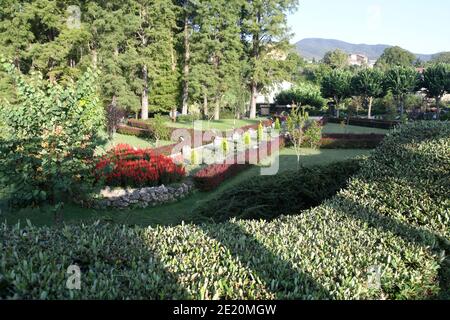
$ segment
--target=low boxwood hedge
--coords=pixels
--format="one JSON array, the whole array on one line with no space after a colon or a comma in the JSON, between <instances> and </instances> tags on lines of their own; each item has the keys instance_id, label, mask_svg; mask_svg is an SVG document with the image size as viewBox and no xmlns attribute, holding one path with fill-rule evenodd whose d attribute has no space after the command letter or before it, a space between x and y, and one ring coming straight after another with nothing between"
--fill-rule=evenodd
<instances>
[{"instance_id":1,"label":"low boxwood hedge","mask_svg":"<svg viewBox=\"0 0 450 320\"><path fill-rule=\"evenodd\" d=\"M393 132L351 181L348 188L318 207L293 216L284 216L269 222L262 220L232 220L224 223L150 228L136 228L97 224L48 228L2 226L0 234L0 298L148 299L186 298L191 299L420 299L443 297L448 290L448 265L445 258L448 253L449 223L450 123L413 123ZM66 290L67 266L78 263L82 271L81 290ZM370 270L380 268L380 283L369 281Z\"/></svg>"},{"instance_id":2,"label":"low boxwood hedge","mask_svg":"<svg viewBox=\"0 0 450 320\"><path fill-rule=\"evenodd\" d=\"M304 210L318 205L326 199L331 198L340 190L345 187L350 177L354 175L360 168L360 160L349 160L325 166L319 166L281 173L275 176L266 176L254 177L222 193L218 196L201 205L196 211L199 221L209 219L215 222L222 222L234 217L240 219L272 219L284 214L297 214Z\"/></svg>"}]
</instances>

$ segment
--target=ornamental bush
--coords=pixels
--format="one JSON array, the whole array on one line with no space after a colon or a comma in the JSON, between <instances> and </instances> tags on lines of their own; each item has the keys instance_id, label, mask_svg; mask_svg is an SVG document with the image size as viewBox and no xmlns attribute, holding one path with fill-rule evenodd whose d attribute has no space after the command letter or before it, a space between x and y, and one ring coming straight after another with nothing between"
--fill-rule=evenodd
<instances>
[{"instance_id":1,"label":"ornamental bush","mask_svg":"<svg viewBox=\"0 0 450 320\"><path fill-rule=\"evenodd\" d=\"M304 106L310 106L316 109L322 109L326 104L326 100L322 97L320 89L318 86L306 83L302 83L289 90L283 91L276 96L275 100L278 105L289 105L293 104Z\"/></svg>"},{"instance_id":2,"label":"ornamental bush","mask_svg":"<svg viewBox=\"0 0 450 320\"><path fill-rule=\"evenodd\" d=\"M145 187L178 182L186 175L185 168L174 163L172 159L161 154L156 154L150 149L137 149L125 144L121 144L112 149L97 162L95 171L97 180L103 179L108 186L133 187Z\"/></svg>"},{"instance_id":3,"label":"ornamental bush","mask_svg":"<svg viewBox=\"0 0 450 320\"><path fill-rule=\"evenodd\" d=\"M0 105L1 120L7 128L7 134L0 139L0 193L3 186L7 186L8 192L6 196L14 206L38 205L43 202L59 203L70 198L75 194L80 195L86 194L92 186L93 180L92 171L95 165L93 159L96 148L106 142L101 139L101 133L105 128L105 118L104 109L98 98L96 82L97 75L89 70L75 83L64 86L43 80L41 74L26 78L18 73L13 65L2 61L2 66L14 81L17 94L17 103L13 105L6 103Z\"/></svg>"}]
</instances>

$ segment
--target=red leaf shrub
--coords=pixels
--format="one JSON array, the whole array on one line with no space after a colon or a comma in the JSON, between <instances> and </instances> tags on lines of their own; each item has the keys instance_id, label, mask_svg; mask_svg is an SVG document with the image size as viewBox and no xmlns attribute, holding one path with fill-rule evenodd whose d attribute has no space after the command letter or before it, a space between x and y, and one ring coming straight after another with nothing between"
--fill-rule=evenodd
<instances>
[{"instance_id":1,"label":"red leaf shrub","mask_svg":"<svg viewBox=\"0 0 450 320\"><path fill-rule=\"evenodd\" d=\"M194 177L194 182L197 188L202 191L210 191L214 189L220 185L224 181L236 175L249 167L249 164L212 164L199 171Z\"/></svg>"},{"instance_id":2,"label":"red leaf shrub","mask_svg":"<svg viewBox=\"0 0 450 320\"><path fill-rule=\"evenodd\" d=\"M274 141L270 141L265 144L261 144L258 149L246 149L241 155L232 155L234 163L213 164L208 166L197 172L193 178L197 188L202 191L209 191L213 190L226 180L237 175L238 174L251 166L255 160L258 164L262 160L261 157L270 156L275 152L285 147L285 140L283 137L279 137L279 144L274 144ZM238 159L245 159L245 163L239 163Z\"/></svg>"},{"instance_id":3,"label":"red leaf shrub","mask_svg":"<svg viewBox=\"0 0 450 320\"><path fill-rule=\"evenodd\" d=\"M172 159L160 154L156 154L150 149L135 149L130 146L125 144L117 145L97 162L95 173L98 180L103 178L108 186L135 187L139 187L154 186L162 184L166 184L180 181L186 174L184 167L175 164Z\"/></svg>"}]
</instances>

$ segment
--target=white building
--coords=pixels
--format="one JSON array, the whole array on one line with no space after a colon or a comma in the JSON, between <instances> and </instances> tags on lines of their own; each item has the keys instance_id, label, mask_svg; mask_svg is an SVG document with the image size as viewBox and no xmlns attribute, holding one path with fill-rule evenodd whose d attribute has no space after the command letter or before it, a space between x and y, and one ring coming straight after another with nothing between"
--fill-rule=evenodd
<instances>
[{"instance_id":1,"label":"white building","mask_svg":"<svg viewBox=\"0 0 450 320\"><path fill-rule=\"evenodd\" d=\"M275 102L275 97L281 92L286 90L290 90L293 86L293 84L287 81L283 81L283 82L276 84L275 84L270 88L266 94L260 93L258 94L256 103L259 104L271 104Z\"/></svg>"},{"instance_id":2,"label":"white building","mask_svg":"<svg viewBox=\"0 0 450 320\"><path fill-rule=\"evenodd\" d=\"M349 56L348 63L352 66L368 66L369 64L369 59L367 56L360 54L350 54Z\"/></svg>"}]
</instances>

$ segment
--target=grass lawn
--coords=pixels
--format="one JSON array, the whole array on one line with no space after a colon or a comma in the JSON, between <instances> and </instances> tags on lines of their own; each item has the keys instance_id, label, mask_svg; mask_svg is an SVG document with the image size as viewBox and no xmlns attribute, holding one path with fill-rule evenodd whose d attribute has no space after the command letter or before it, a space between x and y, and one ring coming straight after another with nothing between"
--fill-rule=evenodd
<instances>
[{"instance_id":1,"label":"grass lawn","mask_svg":"<svg viewBox=\"0 0 450 320\"><path fill-rule=\"evenodd\" d=\"M122 211L116 210L101 211L90 209L86 209L71 205L65 207L63 213L63 218L66 223L76 223L87 222L95 220L104 220L122 224L146 226L153 225L176 225L184 221L188 222L193 217L196 208L201 202L206 201L241 182L245 180L260 174L260 167L253 167L237 176L228 180L215 190L211 192L205 193L197 192L183 200L172 204L151 208ZM301 160L302 165L307 166L326 164L341 160L353 158L360 155L366 155L371 152L367 150L321 150L303 149ZM46 225L52 225L54 222L53 215L48 208L43 208L39 209L25 209L18 212L0 215L0 220L7 220L8 223L16 223L20 221L24 224L27 218L35 225L39 226ZM295 153L292 149L284 149L280 154L280 172L297 168L297 159Z\"/></svg>"},{"instance_id":2,"label":"grass lawn","mask_svg":"<svg viewBox=\"0 0 450 320\"><path fill-rule=\"evenodd\" d=\"M345 134L373 134L371 133L378 134L385 134L389 132L389 130L374 128L367 127L355 126L350 125L342 126L339 124L330 123L325 125L323 129L323 133L327 133L330 134L334 133Z\"/></svg>"},{"instance_id":3,"label":"grass lawn","mask_svg":"<svg viewBox=\"0 0 450 320\"><path fill-rule=\"evenodd\" d=\"M105 147L101 148L99 152L107 150L118 144L127 144L133 147L140 148L153 148L157 147L155 141L140 138L135 136L127 135L116 133L113 138L113 140L108 142ZM173 144L175 142L169 141L161 140L158 142L158 146L161 146Z\"/></svg>"},{"instance_id":4,"label":"grass lawn","mask_svg":"<svg viewBox=\"0 0 450 320\"><path fill-rule=\"evenodd\" d=\"M217 129L218 130L229 130L246 126L256 124L263 120L266 120L266 118L260 118L252 120L241 120L227 119L215 121L213 120L209 121L205 120L198 121L201 123L203 130ZM166 123L168 126L178 128L189 128L193 127L193 122L185 122L179 121L175 123L171 122Z\"/></svg>"}]
</instances>

